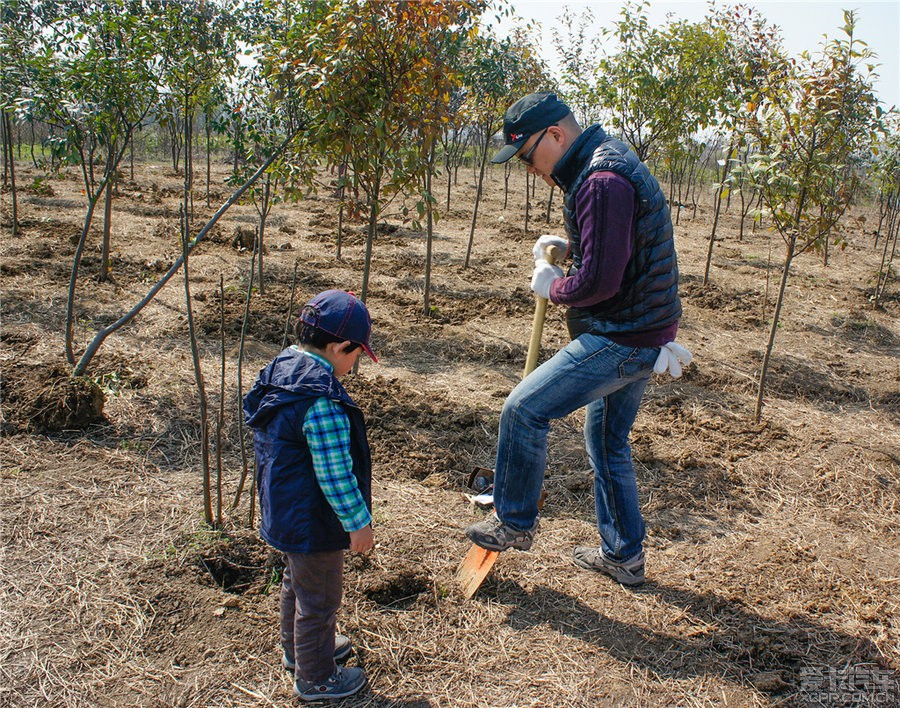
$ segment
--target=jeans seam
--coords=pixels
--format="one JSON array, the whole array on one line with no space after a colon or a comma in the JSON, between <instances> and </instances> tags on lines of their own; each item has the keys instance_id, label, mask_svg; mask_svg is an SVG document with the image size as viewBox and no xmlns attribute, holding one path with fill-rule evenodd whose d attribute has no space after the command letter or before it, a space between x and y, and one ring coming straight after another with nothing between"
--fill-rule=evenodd
<instances>
[{"instance_id":1,"label":"jeans seam","mask_svg":"<svg viewBox=\"0 0 900 708\"><path fill-rule=\"evenodd\" d=\"M608 407L604 396L604 402L601 432L601 445L603 453L602 465L603 479L609 506L610 506L614 516L615 538L615 546L613 550L617 555L621 545L621 535L619 531L621 524L618 506L615 495L610 488L610 481L607 439L607 425Z\"/></svg>"}]
</instances>

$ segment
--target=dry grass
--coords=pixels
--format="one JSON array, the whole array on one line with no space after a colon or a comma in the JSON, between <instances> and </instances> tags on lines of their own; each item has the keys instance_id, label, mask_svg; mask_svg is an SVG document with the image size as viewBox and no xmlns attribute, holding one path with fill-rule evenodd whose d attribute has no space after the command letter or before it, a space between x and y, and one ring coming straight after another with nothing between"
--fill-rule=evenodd
<instances>
[{"instance_id":1,"label":"dry grass","mask_svg":"<svg viewBox=\"0 0 900 708\"><path fill-rule=\"evenodd\" d=\"M501 223L502 185L498 177L483 208L471 269L463 270L470 190L462 184L452 212L437 227L432 318L421 314L423 238L403 228L378 237L370 297L380 366L366 365L346 384L367 412L374 455L377 553L348 559L341 629L352 637L371 687L353 706L697 706L866 705L875 695L838 703L817 699L803 679L809 669L839 678L852 669L873 671L886 682L885 705L900 702L900 450L900 303L895 296L879 312L867 307L866 290L874 261L869 235L857 233L828 269L806 256L795 265L762 424L751 423L755 382L766 333L765 269L770 237L762 231L737 242L735 225L726 220L708 288L699 283L706 252L707 215L677 228L686 309L680 339L694 351L697 362L680 381L653 380L634 430L633 446L648 529L648 584L634 592L570 564L571 546L596 541L591 482L581 436L582 415L553 423L542 533L530 553L505 553L472 602L459 598L452 575L467 546L460 529L476 517L459 492L472 465L491 466L501 402L519 379L533 311L527 285L530 236L520 228L521 206L513 197ZM45 369L61 359L65 283L80 212L76 181L53 181L53 197L28 196L23 238L2 242L3 325L0 370L3 374L2 509L2 579L0 583L0 706L283 706L293 702L276 648L278 559L246 526L247 499L218 531L202 524L197 410L180 283L171 283L136 322L106 342L91 373L107 388L106 421L83 431L42 432L29 428L21 406ZM267 294L254 299L244 387L279 347L295 258L301 261L300 300L325 287L359 288L363 243L358 230L346 237L343 263L333 260L333 203L324 198L277 208L267 260ZM178 178L148 166L116 206L114 284L90 281L93 255L81 284L78 341L83 346L98 325L141 296L176 250L165 227ZM225 275L229 378L225 500L230 502L240 474L234 353L250 260L223 237L210 241L192 261L197 316L213 409L218 355L219 272ZM545 356L566 342L560 312L552 309L544 335ZM221 235L252 221L252 207L241 207L222 224ZM560 233L560 222L536 227Z\"/></svg>"}]
</instances>

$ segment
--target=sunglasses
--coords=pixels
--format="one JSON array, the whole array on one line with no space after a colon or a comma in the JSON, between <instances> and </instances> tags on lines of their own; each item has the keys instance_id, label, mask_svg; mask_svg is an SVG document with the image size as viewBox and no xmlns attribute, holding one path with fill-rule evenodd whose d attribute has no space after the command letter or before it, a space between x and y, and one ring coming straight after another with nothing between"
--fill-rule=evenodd
<instances>
[{"instance_id":1,"label":"sunglasses","mask_svg":"<svg viewBox=\"0 0 900 708\"><path fill-rule=\"evenodd\" d=\"M526 153L518 156L519 161L528 166L533 166L532 157L541 141L551 126L547 126L536 141Z\"/></svg>"}]
</instances>

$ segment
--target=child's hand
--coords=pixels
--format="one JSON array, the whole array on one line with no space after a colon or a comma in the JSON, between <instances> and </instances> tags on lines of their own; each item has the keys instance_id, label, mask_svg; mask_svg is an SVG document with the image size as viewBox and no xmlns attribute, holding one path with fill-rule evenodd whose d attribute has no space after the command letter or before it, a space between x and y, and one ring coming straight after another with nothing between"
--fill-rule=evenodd
<instances>
[{"instance_id":1,"label":"child's hand","mask_svg":"<svg viewBox=\"0 0 900 708\"><path fill-rule=\"evenodd\" d=\"M350 539L350 550L359 553L367 553L374 548L374 534L370 524L360 529L349 533Z\"/></svg>"}]
</instances>

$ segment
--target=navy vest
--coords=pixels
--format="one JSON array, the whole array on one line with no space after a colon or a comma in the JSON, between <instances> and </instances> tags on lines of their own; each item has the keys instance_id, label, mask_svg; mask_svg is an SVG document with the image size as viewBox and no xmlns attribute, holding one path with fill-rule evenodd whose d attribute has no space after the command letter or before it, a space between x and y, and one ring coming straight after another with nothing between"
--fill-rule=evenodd
<instances>
[{"instance_id":1,"label":"navy vest","mask_svg":"<svg viewBox=\"0 0 900 708\"><path fill-rule=\"evenodd\" d=\"M321 490L315 477L311 455L302 428L306 413L319 397L328 397L342 406L350 421L351 449L354 475L367 507L371 510L371 459L363 415L337 378L316 360L293 347L283 351L264 369L243 402L246 424L253 429L256 458L256 479L261 515L260 535L272 546L284 552L297 553L315 553L349 548L349 538Z\"/></svg>"},{"instance_id":2,"label":"navy vest","mask_svg":"<svg viewBox=\"0 0 900 708\"><path fill-rule=\"evenodd\" d=\"M653 332L676 323L682 313L677 291L678 272L672 225L669 209L657 180L626 144L608 136L599 125L593 125L582 133L555 167L552 177L564 192L564 215L574 270L581 266L582 251L575 211L576 196L585 179L595 171L612 172L628 180L636 191L636 208L631 259L626 265L620 290L611 298L586 308L569 307L567 317L570 334L573 338L585 332L601 334Z\"/></svg>"}]
</instances>

